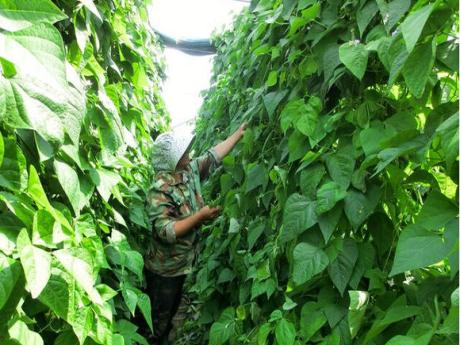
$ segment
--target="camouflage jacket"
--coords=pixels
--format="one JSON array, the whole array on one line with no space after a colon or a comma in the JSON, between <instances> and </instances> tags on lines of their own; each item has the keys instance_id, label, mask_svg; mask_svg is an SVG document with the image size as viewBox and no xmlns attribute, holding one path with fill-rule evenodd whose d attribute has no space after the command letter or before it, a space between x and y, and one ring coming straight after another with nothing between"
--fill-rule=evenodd
<instances>
[{"instance_id":1,"label":"camouflage jacket","mask_svg":"<svg viewBox=\"0 0 460 345\"><path fill-rule=\"evenodd\" d=\"M214 149L210 149L205 154L192 160L184 171L160 171L156 174L155 179L147 195L146 207L152 229L153 239L145 259L145 265L148 270L163 276L176 276L190 273L197 253L197 243L198 237L195 229L180 237L176 237L174 229L174 222L187 217L197 212L204 204L201 193L201 184L221 162Z\"/></svg>"}]
</instances>

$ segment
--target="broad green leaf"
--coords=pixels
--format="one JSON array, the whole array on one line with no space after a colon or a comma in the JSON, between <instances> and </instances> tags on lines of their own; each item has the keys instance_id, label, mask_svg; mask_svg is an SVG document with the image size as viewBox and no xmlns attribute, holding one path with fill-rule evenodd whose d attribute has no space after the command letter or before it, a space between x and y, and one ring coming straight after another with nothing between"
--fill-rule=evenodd
<instances>
[{"instance_id":1,"label":"broad green leaf","mask_svg":"<svg viewBox=\"0 0 460 345\"><path fill-rule=\"evenodd\" d=\"M339 49L339 53L340 61L360 80L362 79L365 73L367 67L368 57L368 52L363 44L353 42L349 42L341 45Z\"/></svg>"},{"instance_id":2,"label":"broad green leaf","mask_svg":"<svg viewBox=\"0 0 460 345\"><path fill-rule=\"evenodd\" d=\"M333 182L327 182L322 185L317 191L317 198L316 213L319 215L324 213L330 210L335 206L337 202L345 198L347 194L345 190L337 183L332 181Z\"/></svg>"},{"instance_id":3,"label":"broad green leaf","mask_svg":"<svg viewBox=\"0 0 460 345\"><path fill-rule=\"evenodd\" d=\"M373 186L369 191L365 194L352 190L350 190L345 198L345 202L344 211L352 226L356 229L369 217L374 210L379 200L381 192L378 187Z\"/></svg>"},{"instance_id":4,"label":"broad green leaf","mask_svg":"<svg viewBox=\"0 0 460 345\"><path fill-rule=\"evenodd\" d=\"M11 339L22 345L44 345L43 339L41 338L40 334L30 330L27 326L23 321L18 320L9 328L8 332Z\"/></svg>"},{"instance_id":5,"label":"broad green leaf","mask_svg":"<svg viewBox=\"0 0 460 345\"><path fill-rule=\"evenodd\" d=\"M136 292L131 289L127 288L122 288L122 295L125 302L128 307L129 310L134 317L136 307L138 302L138 296Z\"/></svg>"},{"instance_id":6,"label":"broad green leaf","mask_svg":"<svg viewBox=\"0 0 460 345\"><path fill-rule=\"evenodd\" d=\"M254 246L256 242L263 232L264 232L265 228L265 224L264 223L260 223L252 226L248 226L248 233L247 237L248 245L248 249L251 250Z\"/></svg>"},{"instance_id":7,"label":"broad green leaf","mask_svg":"<svg viewBox=\"0 0 460 345\"><path fill-rule=\"evenodd\" d=\"M296 245L294 249L293 256L293 273L292 277L295 284L300 285L308 281L315 275L321 272L326 268L329 263L328 258L326 254L322 249L307 243L302 242Z\"/></svg>"},{"instance_id":8,"label":"broad green leaf","mask_svg":"<svg viewBox=\"0 0 460 345\"><path fill-rule=\"evenodd\" d=\"M268 323L264 323L259 329L257 335L257 345L266 345L268 336L270 334L271 330L271 325Z\"/></svg>"},{"instance_id":9,"label":"broad green leaf","mask_svg":"<svg viewBox=\"0 0 460 345\"><path fill-rule=\"evenodd\" d=\"M326 158L326 165L329 173L333 180L336 182L346 190L350 184L355 165L355 160L353 156L354 154L353 149L350 145L341 149L335 153L331 155Z\"/></svg>"},{"instance_id":10,"label":"broad green leaf","mask_svg":"<svg viewBox=\"0 0 460 345\"><path fill-rule=\"evenodd\" d=\"M246 182L246 192L249 192L260 186L264 188L268 182L268 174L266 170L263 165L259 164L258 164L251 166L247 173Z\"/></svg>"},{"instance_id":11,"label":"broad green leaf","mask_svg":"<svg viewBox=\"0 0 460 345\"><path fill-rule=\"evenodd\" d=\"M0 167L2 167L4 155L4 152L5 150L3 137L0 132Z\"/></svg>"},{"instance_id":12,"label":"broad green leaf","mask_svg":"<svg viewBox=\"0 0 460 345\"><path fill-rule=\"evenodd\" d=\"M235 328L234 316L235 312L234 308L230 307L224 310L220 316L218 321L213 323L209 332L209 345L219 345L223 344L233 336L234 336Z\"/></svg>"},{"instance_id":13,"label":"broad green leaf","mask_svg":"<svg viewBox=\"0 0 460 345\"><path fill-rule=\"evenodd\" d=\"M61 161L55 160L54 163L54 167L60 184L69 200L76 215L78 216L80 211L80 186L78 176L74 169L73 169L67 164Z\"/></svg>"},{"instance_id":14,"label":"broad green leaf","mask_svg":"<svg viewBox=\"0 0 460 345\"><path fill-rule=\"evenodd\" d=\"M397 300L393 305L389 307L384 314L384 317L374 322L364 338L364 343L367 343L375 337L382 332L391 324L419 314L421 310L419 306L414 306L400 305Z\"/></svg>"},{"instance_id":15,"label":"broad green leaf","mask_svg":"<svg viewBox=\"0 0 460 345\"><path fill-rule=\"evenodd\" d=\"M45 287L40 294L38 298L41 302L48 306L56 315L65 320L68 320L68 314L71 310L73 306L69 304L75 293L74 288L75 283L71 284L67 281L67 277L65 273L57 269L52 268L52 273Z\"/></svg>"},{"instance_id":16,"label":"broad green leaf","mask_svg":"<svg viewBox=\"0 0 460 345\"><path fill-rule=\"evenodd\" d=\"M439 136L441 141L441 146L444 152L445 158L447 164L447 168L450 169L455 161L458 160L459 150L459 127L458 123L459 119L458 112L456 112L442 123L436 130L436 132Z\"/></svg>"},{"instance_id":17,"label":"broad green leaf","mask_svg":"<svg viewBox=\"0 0 460 345\"><path fill-rule=\"evenodd\" d=\"M37 298L46 285L51 274L51 254L48 252L32 245L28 237L26 230L22 230L18 238L18 248L19 246L20 237L25 237L28 243L22 248L19 251L21 263L24 270L25 276L32 298Z\"/></svg>"},{"instance_id":18,"label":"broad green leaf","mask_svg":"<svg viewBox=\"0 0 460 345\"><path fill-rule=\"evenodd\" d=\"M64 267L67 271L85 291L93 302L97 304L102 304L103 301L99 293L94 286L94 280L92 276L92 268L86 261L79 257L74 255L69 249L61 249L52 253Z\"/></svg>"},{"instance_id":19,"label":"broad green leaf","mask_svg":"<svg viewBox=\"0 0 460 345\"><path fill-rule=\"evenodd\" d=\"M348 322L350 330L350 334L353 339L356 336L361 326L367 307L369 300L369 293L366 291L355 291L349 290L348 293L349 293L350 301L348 316Z\"/></svg>"},{"instance_id":20,"label":"broad green leaf","mask_svg":"<svg viewBox=\"0 0 460 345\"><path fill-rule=\"evenodd\" d=\"M288 128L294 123L295 123L300 116L305 110L306 105L303 99L296 99L288 102L284 107L280 114L280 126L283 132L286 133Z\"/></svg>"},{"instance_id":21,"label":"broad green leaf","mask_svg":"<svg viewBox=\"0 0 460 345\"><path fill-rule=\"evenodd\" d=\"M374 0L371 0L367 2L366 1L365 5L358 9L356 16L356 18L360 34L361 37L378 10L378 6Z\"/></svg>"},{"instance_id":22,"label":"broad green leaf","mask_svg":"<svg viewBox=\"0 0 460 345\"><path fill-rule=\"evenodd\" d=\"M312 226L317 222L317 217L315 211L316 206L315 202L309 200L299 194L295 193L290 195L285 204L283 216L283 231L280 236L280 241L285 242L293 239Z\"/></svg>"},{"instance_id":23,"label":"broad green leaf","mask_svg":"<svg viewBox=\"0 0 460 345\"><path fill-rule=\"evenodd\" d=\"M375 259L376 254L373 245L369 242L358 243L359 254L358 259L354 268L353 273L350 279L349 284L353 289L357 289L362 278L365 273L366 272L373 267Z\"/></svg>"},{"instance_id":24,"label":"broad green leaf","mask_svg":"<svg viewBox=\"0 0 460 345\"><path fill-rule=\"evenodd\" d=\"M343 211L343 207L340 203L331 210L323 214L318 217L318 223L325 242L328 242L332 234L336 229Z\"/></svg>"},{"instance_id":25,"label":"broad green leaf","mask_svg":"<svg viewBox=\"0 0 460 345\"><path fill-rule=\"evenodd\" d=\"M303 305L301 310L300 319L300 331L305 341L309 341L311 337L323 327L326 323L327 319L320 307L317 303L313 302L308 302Z\"/></svg>"},{"instance_id":26,"label":"broad green leaf","mask_svg":"<svg viewBox=\"0 0 460 345\"><path fill-rule=\"evenodd\" d=\"M40 181L39 176L34 166L32 164L29 171L28 192L37 205L38 205L48 210L52 209L52 207L48 200L48 199Z\"/></svg>"},{"instance_id":27,"label":"broad green leaf","mask_svg":"<svg viewBox=\"0 0 460 345\"><path fill-rule=\"evenodd\" d=\"M17 68L17 75L10 79L0 79L0 93L4 95L4 108L0 107L0 119L13 128L34 129L45 139L55 144L62 144L67 133L74 144L78 143L85 106L84 98L81 90L77 90L68 83L66 73L71 71L71 67L66 67L64 59L65 53L59 31L50 24L40 24L12 33L0 33L0 56L14 63Z\"/></svg>"},{"instance_id":28,"label":"broad green leaf","mask_svg":"<svg viewBox=\"0 0 460 345\"><path fill-rule=\"evenodd\" d=\"M415 46L430 15L434 8L435 4L427 4L427 5L410 14L406 18L401 24L401 29L409 54Z\"/></svg>"},{"instance_id":29,"label":"broad green leaf","mask_svg":"<svg viewBox=\"0 0 460 345\"><path fill-rule=\"evenodd\" d=\"M149 296L146 294L142 293L138 295L138 300L137 304L140 310L150 329L151 330L153 331L153 327L151 315L151 302Z\"/></svg>"},{"instance_id":30,"label":"broad green leaf","mask_svg":"<svg viewBox=\"0 0 460 345\"><path fill-rule=\"evenodd\" d=\"M69 239L69 237L63 233L61 225L59 222L56 222L55 218L47 211L43 209L39 209L34 215L32 231L32 244L44 246L51 248L56 248L56 245L60 243L65 240Z\"/></svg>"},{"instance_id":31,"label":"broad green leaf","mask_svg":"<svg viewBox=\"0 0 460 345\"><path fill-rule=\"evenodd\" d=\"M344 292L352 275L354 268L358 258L358 248L355 242L351 239L344 239L343 244L340 249L340 252L335 260L331 261L328 267L328 272L330 277L332 281L339 291L342 296Z\"/></svg>"},{"instance_id":32,"label":"broad green leaf","mask_svg":"<svg viewBox=\"0 0 460 345\"><path fill-rule=\"evenodd\" d=\"M436 54L436 43L435 40L429 41L415 48L408 58L402 70L402 73L411 93L417 98L420 98L423 94L427 82L433 66Z\"/></svg>"},{"instance_id":33,"label":"broad green leaf","mask_svg":"<svg viewBox=\"0 0 460 345\"><path fill-rule=\"evenodd\" d=\"M79 0L93 15L101 21L102 21L102 18L93 0Z\"/></svg>"},{"instance_id":34,"label":"broad green leaf","mask_svg":"<svg viewBox=\"0 0 460 345\"><path fill-rule=\"evenodd\" d=\"M276 85L278 76L278 72L276 71L271 71L268 76L266 83L267 88L268 87Z\"/></svg>"},{"instance_id":35,"label":"broad green leaf","mask_svg":"<svg viewBox=\"0 0 460 345\"><path fill-rule=\"evenodd\" d=\"M107 202L112 194L112 188L116 186L120 182L121 178L120 176L113 172L105 169L91 169L90 172L90 176L92 181L95 185L99 193L103 199Z\"/></svg>"},{"instance_id":36,"label":"broad green leaf","mask_svg":"<svg viewBox=\"0 0 460 345\"><path fill-rule=\"evenodd\" d=\"M307 136L312 136L315 131L318 121L318 115L315 109L308 104L300 110L302 112L295 122L294 124L297 130L303 134Z\"/></svg>"},{"instance_id":37,"label":"broad green leaf","mask_svg":"<svg viewBox=\"0 0 460 345\"><path fill-rule=\"evenodd\" d=\"M386 0L377 0L377 2L387 33L390 33L392 29L408 10L410 8L411 2L410 0L405 0L391 1L387 2Z\"/></svg>"},{"instance_id":38,"label":"broad green leaf","mask_svg":"<svg viewBox=\"0 0 460 345\"><path fill-rule=\"evenodd\" d=\"M403 39L401 34L396 34L398 35L392 37L391 43L389 46L383 45L379 46L379 50L385 48L386 52L381 54L386 56L387 69L390 71L388 82L390 86L394 84L399 76L406 62L409 55L406 45ZM382 61L384 64L386 62ZM381 55L379 52L379 56Z\"/></svg>"},{"instance_id":39,"label":"broad green leaf","mask_svg":"<svg viewBox=\"0 0 460 345\"><path fill-rule=\"evenodd\" d=\"M399 238L392 269L390 273L390 276L407 271L419 268L422 268L440 261L448 255L449 249L440 236L436 234L424 229L421 224L412 224L403 229Z\"/></svg>"},{"instance_id":40,"label":"broad green leaf","mask_svg":"<svg viewBox=\"0 0 460 345\"><path fill-rule=\"evenodd\" d=\"M21 273L21 268L19 262L7 257L0 255L0 310L6 304Z\"/></svg>"},{"instance_id":41,"label":"broad green leaf","mask_svg":"<svg viewBox=\"0 0 460 345\"><path fill-rule=\"evenodd\" d=\"M9 31L17 31L38 23L47 23L52 24L66 18L65 14L60 11L50 0L36 0L32 1L26 0L0 0L0 28Z\"/></svg>"},{"instance_id":42,"label":"broad green leaf","mask_svg":"<svg viewBox=\"0 0 460 345\"><path fill-rule=\"evenodd\" d=\"M316 194L316 189L321 180L325 174L326 170L324 166L320 164L315 164L302 170L300 174L300 188L303 194L312 198L314 198Z\"/></svg>"},{"instance_id":43,"label":"broad green leaf","mask_svg":"<svg viewBox=\"0 0 460 345\"><path fill-rule=\"evenodd\" d=\"M16 142L12 140L6 139L4 142L4 152L2 164L0 166L0 186L8 189L14 192L24 190L27 185L27 176L26 159L21 149L17 146Z\"/></svg>"},{"instance_id":44,"label":"broad green leaf","mask_svg":"<svg viewBox=\"0 0 460 345\"><path fill-rule=\"evenodd\" d=\"M458 207L449 199L444 195L438 191L433 190L428 196L420 212L416 218L416 224L425 228L429 230L436 230L442 227L446 224L452 219L458 216Z\"/></svg>"},{"instance_id":45,"label":"broad green leaf","mask_svg":"<svg viewBox=\"0 0 460 345\"><path fill-rule=\"evenodd\" d=\"M286 95L288 93L288 89L283 91L270 92L263 97L263 101L266 109L270 119L271 119L275 111L279 104Z\"/></svg>"},{"instance_id":46,"label":"broad green leaf","mask_svg":"<svg viewBox=\"0 0 460 345\"><path fill-rule=\"evenodd\" d=\"M275 331L275 335L277 342L277 344L282 345L293 345L295 340L296 334L295 326L288 320L284 318L280 319L282 320L279 320L276 326Z\"/></svg>"}]
</instances>

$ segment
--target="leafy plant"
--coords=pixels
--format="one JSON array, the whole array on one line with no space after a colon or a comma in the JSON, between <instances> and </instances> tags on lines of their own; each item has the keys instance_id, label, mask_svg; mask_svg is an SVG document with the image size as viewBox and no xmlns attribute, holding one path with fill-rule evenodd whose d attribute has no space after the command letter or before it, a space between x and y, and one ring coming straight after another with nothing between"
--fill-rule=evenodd
<instances>
[{"instance_id":1,"label":"leafy plant","mask_svg":"<svg viewBox=\"0 0 460 345\"><path fill-rule=\"evenodd\" d=\"M212 179L206 190L208 200L215 199L219 192L224 215L214 223L203 228L202 251L194 279L188 288L200 310L199 319L187 323L183 337L188 343L233 344L454 344L458 339L458 36L458 5L452 1L395 1L375 0L293 1L261 0L252 2L250 8L236 19L234 28L215 38L219 53L215 59L212 85L206 94L197 128L196 150L201 152L234 131L244 121L250 122L245 136Z\"/></svg>"},{"instance_id":2,"label":"leafy plant","mask_svg":"<svg viewBox=\"0 0 460 345\"><path fill-rule=\"evenodd\" d=\"M0 5L0 337L1 344L148 344L129 319L140 312L152 328L149 297L142 292L143 268L142 252L148 247L149 229L143 206L152 168L148 160L153 135L167 127L169 121L160 94L162 71L161 49L147 22L146 2L137 0L117 1L33 0L1 0Z\"/></svg>"}]
</instances>

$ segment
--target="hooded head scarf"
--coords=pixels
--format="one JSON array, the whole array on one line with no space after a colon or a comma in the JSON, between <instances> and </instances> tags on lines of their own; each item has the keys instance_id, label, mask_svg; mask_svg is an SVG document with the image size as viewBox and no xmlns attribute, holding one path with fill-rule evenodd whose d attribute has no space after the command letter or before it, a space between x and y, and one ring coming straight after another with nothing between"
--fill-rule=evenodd
<instances>
[{"instance_id":1,"label":"hooded head scarf","mask_svg":"<svg viewBox=\"0 0 460 345\"><path fill-rule=\"evenodd\" d=\"M191 145L194 137L191 133L184 131L179 131L171 131L160 134L156 139L154 143L153 160L154 169L158 171L160 170L175 171L177 164L183 155Z\"/></svg>"}]
</instances>

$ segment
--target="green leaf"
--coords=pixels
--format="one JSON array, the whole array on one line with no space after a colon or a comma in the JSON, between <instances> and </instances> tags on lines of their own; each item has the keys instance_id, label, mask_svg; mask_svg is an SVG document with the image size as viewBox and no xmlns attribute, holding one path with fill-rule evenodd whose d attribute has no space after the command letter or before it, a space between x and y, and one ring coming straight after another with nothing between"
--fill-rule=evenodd
<instances>
[{"instance_id":1,"label":"green leaf","mask_svg":"<svg viewBox=\"0 0 460 345\"><path fill-rule=\"evenodd\" d=\"M353 272L353 270L358 258L358 248L355 242L351 239L344 239L338 255L336 259L331 262L328 267L328 272L331 279L334 284L342 296L349 282Z\"/></svg>"},{"instance_id":2,"label":"green leaf","mask_svg":"<svg viewBox=\"0 0 460 345\"><path fill-rule=\"evenodd\" d=\"M269 74L269 75L266 82L266 86L268 87L276 85L278 76L278 72L276 71L271 71Z\"/></svg>"},{"instance_id":3,"label":"green leaf","mask_svg":"<svg viewBox=\"0 0 460 345\"><path fill-rule=\"evenodd\" d=\"M404 15L409 9L411 5L411 1L409 0L390 1L388 4L385 0L378 0L377 3L379 7L380 11L387 33L390 33L391 30Z\"/></svg>"},{"instance_id":4,"label":"green leaf","mask_svg":"<svg viewBox=\"0 0 460 345\"><path fill-rule=\"evenodd\" d=\"M229 307L224 310L220 316L218 321L213 323L209 332L209 345L219 345L223 344L233 336L235 331L235 321L234 323L235 312L234 308Z\"/></svg>"},{"instance_id":5,"label":"green leaf","mask_svg":"<svg viewBox=\"0 0 460 345\"><path fill-rule=\"evenodd\" d=\"M137 304L139 308L151 331L153 331L153 327L151 315L151 302L149 296L146 294L142 293L138 295L138 300Z\"/></svg>"},{"instance_id":6,"label":"green leaf","mask_svg":"<svg viewBox=\"0 0 460 345\"><path fill-rule=\"evenodd\" d=\"M4 155L4 152L5 150L3 137L0 132L0 167L2 167Z\"/></svg>"},{"instance_id":7,"label":"green leaf","mask_svg":"<svg viewBox=\"0 0 460 345\"><path fill-rule=\"evenodd\" d=\"M300 285L308 281L315 275L323 271L327 266L329 262L328 258L325 252L320 248L310 244L302 242L296 245L294 249L293 256L293 275L292 273L293 280L296 285Z\"/></svg>"},{"instance_id":8,"label":"green leaf","mask_svg":"<svg viewBox=\"0 0 460 345\"><path fill-rule=\"evenodd\" d=\"M30 166L29 175L28 188L28 192L32 197L33 200L40 206L46 209L52 209L52 207L48 200L48 199L42 186L37 172L34 166L32 165Z\"/></svg>"},{"instance_id":9,"label":"green leaf","mask_svg":"<svg viewBox=\"0 0 460 345\"><path fill-rule=\"evenodd\" d=\"M436 54L436 43L434 39L431 42L429 41L415 48L408 58L402 70L402 73L411 93L417 98L420 98L423 94L429 76L432 71L433 66Z\"/></svg>"},{"instance_id":10,"label":"green leaf","mask_svg":"<svg viewBox=\"0 0 460 345\"><path fill-rule=\"evenodd\" d=\"M350 300L348 316L348 322L350 330L350 334L352 338L356 337L359 330L363 321L368 304L370 295L367 291L356 291L348 290Z\"/></svg>"},{"instance_id":11,"label":"green leaf","mask_svg":"<svg viewBox=\"0 0 460 345\"><path fill-rule=\"evenodd\" d=\"M112 188L116 186L119 183L121 179L119 175L111 171L104 169L90 169L90 176L92 181L95 185L99 193L104 201L108 202L109 199L112 193Z\"/></svg>"},{"instance_id":12,"label":"green leaf","mask_svg":"<svg viewBox=\"0 0 460 345\"><path fill-rule=\"evenodd\" d=\"M331 155L326 157L326 165L329 173L333 180L336 182L346 190L351 182L352 175L354 170L355 162L353 149L350 145L341 149L335 153Z\"/></svg>"},{"instance_id":13,"label":"green leaf","mask_svg":"<svg viewBox=\"0 0 460 345\"><path fill-rule=\"evenodd\" d=\"M65 273L59 270L53 269L47 284L39 296L39 300L50 308L56 315L65 320L68 320L68 316L72 311L72 307L69 303L69 299L75 293L75 282L69 283L70 279Z\"/></svg>"},{"instance_id":14,"label":"green leaf","mask_svg":"<svg viewBox=\"0 0 460 345\"><path fill-rule=\"evenodd\" d=\"M371 21L377 12L378 11L378 7L374 0L372 0L367 2L364 6L359 9L356 14L356 18L360 34L361 38L362 37L364 32Z\"/></svg>"},{"instance_id":15,"label":"green leaf","mask_svg":"<svg viewBox=\"0 0 460 345\"><path fill-rule=\"evenodd\" d=\"M441 236L424 229L421 225L413 224L403 229L399 238L392 269L390 273L390 276L407 271L419 268L422 268L440 261L448 255L450 249L443 241Z\"/></svg>"},{"instance_id":16,"label":"green leaf","mask_svg":"<svg viewBox=\"0 0 460 345\"><path fill-rule=\"evenodd\" d=\"M297 193L293 193L288 198L284 207L283 220L283 231L280 236L280 241L285 242L293 239L312 226L317 222L317 217L315 211L316 206L315 202L309 200L303 196Z\"/></svg>"},{"instance_id":17,"label":"green leaf","mask_svg":"<svg viewBox=\"0 0 460 345\"><path fill-rule=\"evenodd\" d=\"M67 133L74 144L78 144L82 120L85 113L85 101L77 76L76 83L69 84L68 79L75 71L65 65L65 52L59 31L50 24L40 24L12 33L0 33L0 57L7 59L16 66L17 75L10 79L0 79L0 92L3 96L4 106L0 108L0 119L13 128L34 129L46 140L54 144L62 144ZM79 88L77 92L76 84Z\"/></svg>"},{"instance_id":18,"label":"green leaf","mask_svg":"<svg viewBox=\"0 0 460 345\"><path fill-rule=\"evenodd\" d=\"M256 225L252 225L248 226L248 233L247 237L248 245L248 249L251 250L254 246L257 240L264 231L265 229L265 225L264 223L260 223Z\"/></svg>"},{"instance_id":19,"label":"green leaf","mask_svg":"<svg viewBox=\"0 0 460 345\"><path fill-rule=\"evenodd\" d=\"M277 344L282 345L293 345L295 340L296 334L295 326L291 322L284 318L280 319L282 320L279 320L276 326L275 331L275 335L277 342Z\"/></svg>"},{"instance_id":20,"label":"green leaf","mask_svg":"<svg viewBox=\"0 0 460 345\"><path fill-rule=\"evenodd\" d=\"M327 319L317 303L313 302L308 302L303 305L301 310L300 319L300 331L305 341L307 342L327 323Z\"/></svg>"},{"instance_id":21,"label":"green leaf","mask_svg":"<svg viewBox=\"0 0 460 345\"><path fill-rule=\"evenodd\" d=\"M314 134L318 121L318 115L314 108L308 104L300 109L302 112L295 122L295 126L298 131L307 136L310 136Z\"/></svg>"},{"instance_id":22,"label":"green leaf","mask_svg":"<svg viewBox=\"0 0 460 345\"><path fill-rule=\"evenodd\" d=\"M43 340L39 334L30 330L27 326L23 321L18 320L9 328L8 332L11 339L22 345L42 345L44 344Z\"/></svg>"},{"instance_id":23,"label":"green leaf","mask_svg":"<svg viewBox=\"0 0 460 345\"><path fill-rule=\"evenodd\" d=\"M7 257L0 255L0 311L7 302L10 296L21 273L21 268L19 262Z\"/></svg>"},{"instance_id":24,"label":"green leaf","mask_svg":"<svg viewBox=\"0 0 460 345\"><path fill-rule=\"evenodd\" d=\"M365 194L352 190L350 190L345 198L345 205L344 209L346 215L354 229L356 229L371 215L375 208L379 200L380 196L380 191L378 187L373 186L369 191Z\"/></svg>"},{"instance_id":25,"label":"green leaf","mask_svg":"<svg viewBox=\"0 0 460 345\"><path fill-rule=\"evenodd\" d=\"M302 170L300 174L300 187L303 194L312 198L316 197L316 189L318 185L323 177L325 175L326 171L325 167L321 164L315 164Z\"/></svg>"},{"instance_id":26,"label":"green leaf","mask_svg":"<svg viewBox=\"0 0 460 345\"><path fill-rule=\"evenodd\" d=\"M280 114L280 127L285 134L287 130L293 123L295 123L302 113L305 112L306 105L303 99L296 99L288 102L283 108Z\"/></svg>"},{"instance_id":27,"label":"green leaf","mask_svg":"<svg viewBox=\"0 0 460 345\"><path fill-rule=\"evenodd\" d=\"M246 182L246 192L249 192L255 189L260 186L265 187L268 182L268 174L264 166L260 164L256 164L251 167L247 173Z\"/></svg>"},{"instance_id":28,"label":"green leaf","mask_svg":"<svg viewBox=\"0 0 460 345\"><path fill-rule=\"evenodd\" d=\"M336 229L342 214L343 207L340 203L331 210L323 214L318 217L318 222L321 232L326 243L328 242L332 234Z\"/></svg>"},{"instance_id":29,"label":"green leaf","mask_svg":"<svg viewBox=\"0 0 460 345\"><path fill-rule=\"evenodd\" d=\"M408 15L405 20L401 24L401 29L409 54L413 49L417 42L428 19L434 8L434 4L429 4Z\"/></svg>"},{"instance_id":30,"label":"green leaf","mask_svg":"<svg viewBox=\"0 0 460 345\"><path fill-rule=\"evenodd\" d=\"M339 57L341 62L360 80L362 79L365 73L367 67L368 57L368 52L363 44L359 43L351 42L342 44L339 48Z\"/></svg>"},{"instance_id":31,"label":"green leaf","mask_svg":"<svg viewBox=\"0 0 460 345\"><path fill-rule=\"evenodd\" d=\"M102 305L103 301L99 293L94 286L94 280L92 276L92 267L84 260L81 257L73 255L75 254L79 255L78 253L74 253L69 249L61 249L52 253L64 267L67 271L85 291L94 303Z\"/></svg>"},{"instance_id":32,"label":"green leaf","mask_svg":"<svg viewBox=\"0 0 460 345\"><path fill-rule=\"evenodd\" d=\"M271 331L271 327L270 323L264 323L259 329L257 335L257 345L266 345L268 336L269 335Z\"/></svg>"},{"instance_id":33,"label":"green leaf","mask_svg":"<svg viewBox=\"0 0 460 345\"><path fill-rule=\"evenodd\" d=\"M330 210L335 206L337 202L345 198L347 194L346 190L343 189L338 183L334 182L327 182L322 185L317 191L317 200L316 213L319 215L324 213Z\"/></svg>"},{"instance_id":34,"label":"green leaf","mask_svg":"<svg viewBox=\"0 0 460 345\"><path fill-rule=\"evenodd\" d=\"M416 218L416 223L421 226L429 230L436 230L442 227L454 218L458 216L458 208L453 202L440 192L434 189L428 196L420 212Z\"/></svg>"},{"instance_id":35,"label":"green leaf","mask_svg":"<svg viewBox=\"0 0 460 345\"><path fill-rule=\"evenodd\" d=\"M47 23L52 24L66 18L65 14L60 11L50 0L36 0L32 1L26 0L0 0L0 28L9 31L16 31L40 23Z\"/></svg>"},{"instance_id":36,"label":"green leaf","mask_svg":"<svg viewBox=\"0 0 460 345\"><path fill-rule=\"evenodd\" d=\"M21 236L24 240L24 245L19 251L21 263L23 267L26 279L32 298L37 298L46 285L51 274L51 254L32 245L25 229L22 230L17 239L18 247L20 247Z\"/></svg>"},{"instance_id":37,"label":"green leaf","mask_svg":"<svg viewBox=\"0 0 460 345\"><path fill-rule=\"evenodd\" d=\"M286 95L288 92L288 90L284 90L282 91L270 92L263 97L263 101L268 114L270 119L271 119L275 111L279 104Z\"/></svg>"},{"instance_id":38,"label":"green leaf","mask_svg":"<svg viewBox=\"0 0 460 345\"><path fill-rule=\"evenodd\" d=\"M80 211L80 185L77 173L67 164L61 161L55 160L54 163L54 167L60 184L68 198L76 215L78 216Z\"/></svg>"}]
</instances>

